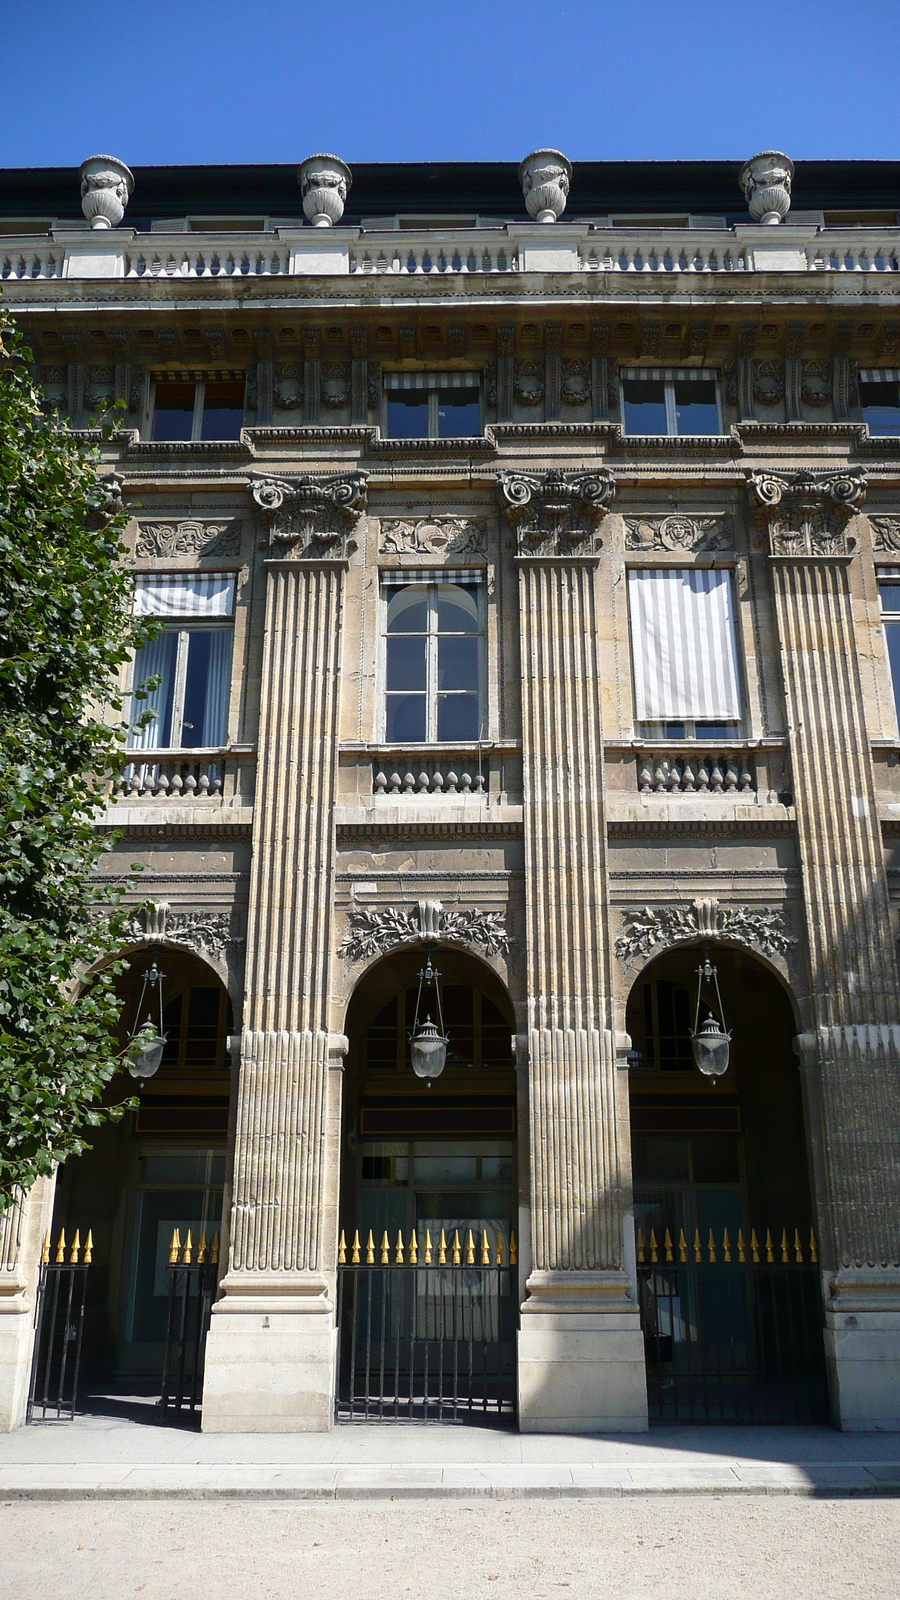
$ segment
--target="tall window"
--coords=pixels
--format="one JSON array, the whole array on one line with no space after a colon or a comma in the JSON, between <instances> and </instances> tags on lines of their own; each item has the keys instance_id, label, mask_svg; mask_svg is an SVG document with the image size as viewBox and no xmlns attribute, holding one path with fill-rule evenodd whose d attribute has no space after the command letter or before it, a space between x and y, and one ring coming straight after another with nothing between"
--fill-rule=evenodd
<instances>
[{"instance_id":1,"label":"tall window","mask_svg":"<svg viewBox=\"0 0 900 1600\"><path fill-rule=\"evenodd\" d=\"M155 716L144 728L132 726L128 741L131 748L211 749L225 744L231 673L235 577L229 574L185 574L138 577L134 608L138 615L161 618L164 626L157 636L137 652L132 673L135 692L149 680L158 680L142 700L132 696L132 723L148 708Z\"/></svg>"},{"instance_id":2,"label":"tall window","mask_svg":"<svg viewBox=\"0 0 900 1600\"><path fill-rule=\"evenodd\" d=\"M721 739L737 736L742 713L731 573L712 569L640 568L629 572L629 598L636 722L647 737Z\"/></svg>"},{"instance_id":3,"label":"tall window","mask_svg":"<svg viewBox=\"0 0 900 1600\"><path fill-rule=\"evenodd\" d=\"M385 434L391 438L439 438L472 437L481 434L479 379L472 373L417 373L385 373Z\"/></svg>"},{"instance_id":4,"label":"tall window","mask_svg":"<svg viewBox=\"0 0 900 1600\"><path fill-rule=\"evenodd\" d=\"M887 653L891 673L896 715L900 726L900 568L879 571L878 578L880 601Z\"/></svg>"},{"instance_id":5,"label":"tall window","mask_svg":"<svg viewBox=\"0 0 900 1600\"><path fill-rule=\"evenodd\" d=\"M480 573L461 573L423 582L408 582L408 574L386 574L384 581L384 633L385 739L390 743L475 741L483 736L483 586Z\"/></svg>"},{"instance_id":6,"label":"tall window","mask_svg":"<svg viewBox=\"0 0 900 1600\"><path fill-rule=\"evenodd\" d=\"M859 399L863 419L867 424L871 435L900 435L900 369L873 369L859 372Z\"/></svg>"},{"instance_id":7,"label":"tall window","mask_svg":"<svg viewBox=\"0 0 900 1600\"><path fill-rule=\"evenodd\" d=\"M690 370L683 373L652 371L623 374L621 379L622 417L626 434L674 436L685 435L717 435L722 432L715 379L706 372Z\"/></svg>"},{"instance_id":8,"label":"tall window","mask_svg":"<svg viewBox=\"0 0 900 1600\"><path fill-rule=\"evenodd\" d=\"M155 441L215 441L238 440L243 423L245 386L243 379L222 381L174 382L157 380L155 386L151 438Z\"/></svg>"}]
</instances>

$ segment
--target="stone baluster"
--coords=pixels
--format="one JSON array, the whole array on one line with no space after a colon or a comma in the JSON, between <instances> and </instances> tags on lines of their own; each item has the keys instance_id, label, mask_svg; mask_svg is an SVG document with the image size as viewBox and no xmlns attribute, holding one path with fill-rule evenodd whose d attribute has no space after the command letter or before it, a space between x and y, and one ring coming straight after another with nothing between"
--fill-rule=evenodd
<instances>
[{"instance_id":1,"label":"stone baluster","mask_svg":"<svg viewBox=\"0 0 900 1600\"><path fill-rule=\"evenodd\" d=\"M638 1316L624 1268L623 1191L629 1172L611 1024L609 957L605 933L608 901L600 676L598 665L597 526L615 486L608 475L549 473L500 475L500 500L516 530L520 601L526 908L528 1058L532 1256L519 1340L519 1417L523 1430L645 1426L646 1396Z\"/></svg>"},{"instance_id":2,"label":"stone baluster","mask_svg":"<svg viewBox=\"0 0 900 1600\"><path fill-rule=\"evenodd\" d=\"M841 1423L847 1427L900 1418L900 986L892 937L883 841L877 810L849 579L855 541L846 524L865 499L865 480L859 473L750 474L751 494L767 531L783 667L810 968L810 1028L797 1039L804 1072L826 1285L826 1349Z\"/></svg>"},{"instance_id":3,"label":"stone baluster","mask_svg":"<svg viewBox=\"0 0 900 1600\"><path fill-rule=\"evenodd\" d=\"M245 988L246 995L237 1109L229 1263L207 1343L204 1426L282 1429L323 1429L332 1419L334 1334L329 1277L335 1253L340 1109L339 1069L345 1041L328 1034L333 927L333 813L336 779L343 583L349 535L365 502L365 480L356 473L340 478L300 481L294 489L281 482L256 481L252 493L270 523L272 556L268 562L265 635Z\"/></svg>"}]
</instances>

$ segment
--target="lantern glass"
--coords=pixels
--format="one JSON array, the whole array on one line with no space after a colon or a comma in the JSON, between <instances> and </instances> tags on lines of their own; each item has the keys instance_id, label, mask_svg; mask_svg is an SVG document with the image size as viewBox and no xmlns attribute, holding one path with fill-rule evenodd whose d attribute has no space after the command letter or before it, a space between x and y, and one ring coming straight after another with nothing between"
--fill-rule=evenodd
<instances>
[{"instance_id":1,"label":"lantern glass","mask_svg":"<svg viewBox=\"0 0 900 1600\"><path fill-rule=\"evenodd\" d=\"M428 1080L436 1078L443 1072L447 1054L447 1039L441 1035L429 1016L413 1035L410 1041L410 1051L413 1070L417 1077Z\"/></svg>"},{"instance_id":2,"label":"lantern glass","mask_svg":"<svg viewBox=\"0 0 900 1600\"><path fill-rule=\"evenodd\" d=\"M160 1067L166 1042L166 1035L157 1033L149 1018L135 1038L135 1043L140 1043L141 1047L137 1055L129 1064L128 1070L133 1077L140 1079L152 1077Z\"/></svg>"},{"instance_id":3,"label":"lantern glass","mask_svg":"<svg viewBox=\"0 0 900 1600\"><path fill-rule=\"evenodd\" d=\"M692 1045L695 1064L706 1077L718 1078L726 1072L729 1064L731 1035L723 1029L711 1014L704 1022L701 1028L692 1034Z\"/></svg>"}]
</instances>

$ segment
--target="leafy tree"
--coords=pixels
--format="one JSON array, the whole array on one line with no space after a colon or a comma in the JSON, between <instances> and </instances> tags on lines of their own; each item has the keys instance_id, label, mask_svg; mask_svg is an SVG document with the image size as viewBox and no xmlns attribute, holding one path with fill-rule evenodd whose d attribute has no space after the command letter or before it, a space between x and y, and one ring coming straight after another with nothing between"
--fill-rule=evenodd
<instances>
[{"instance_id":1,"label":"leafy tree","mask_svg":"<svg viewBox=\"0 0 900 1600\"><path fill-rule=\"evenodd\" d=\"M44 410L28 366L30 355L6 312L0 311L0 1211L16 1191L84 1147L84 1131L125 1108L107 1105L106 1087L123 1062L114 1036L120 1008L113 981L124 965L114 959L125 914L117 889L95 875L100 860L116 841L93 831L92 820L106 800L109 777L121 764L125 734L116 682L119 667L148 634L132 615L132 583L120 538L126 519L115 484L98 478L97 455ZM102 964L91 984L79 991L78 977Z\"/></svg>"}]
</instances>

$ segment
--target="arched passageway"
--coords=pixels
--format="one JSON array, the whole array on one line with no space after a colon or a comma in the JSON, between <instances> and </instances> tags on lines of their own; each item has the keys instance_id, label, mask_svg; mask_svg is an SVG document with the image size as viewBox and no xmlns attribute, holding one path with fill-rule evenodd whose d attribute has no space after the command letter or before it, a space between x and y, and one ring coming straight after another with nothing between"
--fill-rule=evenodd
<instances>
[{"instance_id":1,"label":"arched passageway","mask_svg":"<svg viewBox=\"0 0 900 1600\"><path fill-rule=\"evenodd\" d=\"M412 1072L409 1045L425 953L422 946L395 952L364 974L351 1000L346 1025L349 1048L345 1077L340 1227L347 1245L340 1282L338 1414L399 1415L459 1420L514 1413L516 1170L516 1077L512 1050L513 1012L506 989L489 967L456 947L437 946L431 956L439 972L448 1050L446 1068L429 1086ZM360 1242L360 1261L352 1261L355 1238Z\"/></svg>"},{"instance_id":2,"label":"arched passageway","mask_svg":"<svg viewBox=\"0 0 900 1600\"><path fill-rule=\"evenodd\" d=\"M106 1093L110 1105L136 1095L140 1105L88 1134L91 1148L59 1169L52 1233L92 1230L94 1247L88 1282L81 1372L88 1390L158 1396L165 1351L169 1287L166 1270L173 1229L178 1228L182 1242L190 1229L195 1250L204 1232L210 1249L222 1226L228 1142L230 1078L226 1039L232 1028L231 1002L219 977L206 962L182 947L147 944L124 953L129 970L116 982L124 1001L120 1022L120 1042L123 1046L137 1014L144 973L155 959L163 977L163 1021L166 1043L161 1066L153 1077L137 1082L125 1072L116 1075ZM149 1009L145 998L140 1021Z\"/></svg>"},{"instance_id":3,"label":"arched passageway","mask_svg":"<svg viewBox=\"0 0 900 1600\"><path fill-rule=\"evenodd\" d=\"M732 1033L730 1069L717 1081L704 1077L694 1064L690 1034L694 1023L701 945L688 945L667 951L643 969L629 996L626 1025L634 1046L630 1083L636 1267L644 1333L651 1418L659 1420L824 1420L827 1410L818 1268L800 1077L791 1042L796 1031L790 1000L777 977L749 952L713 945L709 950L718 972L724 1021ZM706 986L699 1019L717 1008Z\"/></svg>"}]
</instances>

